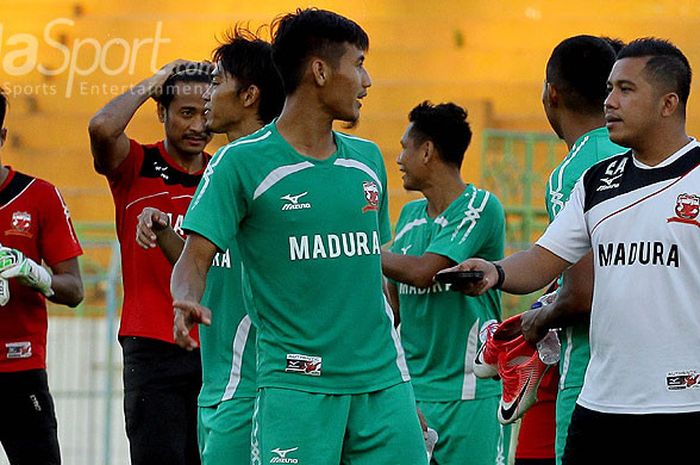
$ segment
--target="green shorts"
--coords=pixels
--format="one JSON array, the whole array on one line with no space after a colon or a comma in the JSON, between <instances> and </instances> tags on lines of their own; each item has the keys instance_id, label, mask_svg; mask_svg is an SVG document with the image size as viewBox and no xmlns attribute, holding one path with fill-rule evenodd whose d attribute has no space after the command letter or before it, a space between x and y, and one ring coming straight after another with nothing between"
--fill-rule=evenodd
<instances>
[{"instance_id":1,"label":"green shorts","mask_svg":"<svg viewBox=\"0 0 700 465\"><path fill-rule=\"evenodd\" d=\"M556 434L555 445L556 461L557 465L561 465L570 423L573 412L579 395L581 391L582 387L570 387L557 391L556 408Z\"/></svg>"},{"instance_id":2,"label":"green shorts","mask_svg":"<svg viewBox=\"0 0 700 465\"><path fill-rule=\"evenodd\" d=\"M198 407L198 442L202 465L249 465L251 456L250 449L252 422L252 417L255 398L234 398L210 407Z\"/></svg>"},{"instance_id":3,"label":"green shorts","mask_svg":"<svg viewBox=\"0 0 700 465\"><path fill-rule=\"evenodd\" d=\"M431 465L495 465L507 463L511 429L510 425L504 426L498 422L497 413L500 396L481 399L461 401L436 402L418 401L417 405L425 417L429 426L437 431L439 437L433 453Z\"/></svg>"},{"instance_id":4,"label":"green shorts","mask_svg":"<svg viewBox=\"0 0 700 465\"><path fill-rule=\"evenodd\" d=\"M423 437L417 414L411 383L402 383L376 392L350 395L331 395L276 388L263 388L259 390L253 417L253 432L251 444L251 465L282 464L311 465L427 465L427 456Z\"/></svg>"}]
</instances>

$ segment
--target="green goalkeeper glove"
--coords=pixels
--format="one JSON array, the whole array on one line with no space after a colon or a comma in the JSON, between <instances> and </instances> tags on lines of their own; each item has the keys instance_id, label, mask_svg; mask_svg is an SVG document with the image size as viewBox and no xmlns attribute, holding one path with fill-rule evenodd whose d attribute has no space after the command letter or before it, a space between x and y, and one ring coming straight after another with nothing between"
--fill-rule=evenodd
<instances>
[{"instance_id":1,"label":"green goalkeeper glove","mask_svg":"<svg viewBox=\"0 0 700 465\"><path fill-rule=\"evenodd\" d=\"M20 283L37 290L47 297L53 296L55 291L51 288L52 278L48 271L30 258L26 257L22 252L16 249L5 247L0 247L0 278L6 279L17 278Z\"/></svg>"}]
</instances>

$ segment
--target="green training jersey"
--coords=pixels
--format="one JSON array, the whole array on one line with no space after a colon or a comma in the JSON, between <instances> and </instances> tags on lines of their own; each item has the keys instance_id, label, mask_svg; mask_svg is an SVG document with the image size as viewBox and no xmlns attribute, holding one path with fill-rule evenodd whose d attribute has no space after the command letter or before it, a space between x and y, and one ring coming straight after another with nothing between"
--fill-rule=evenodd
<instances>
[{"instance_id":1,"label":"green training jersey","mask_svg":"<svg viewBox=\"0 0 700 465\"><path fill-rule=\"evenodd\" d=\"M366 140L334 132L337 151L324 161L303 156L284 140L273 123L256 133L223 147L210 162L186 215L183 228L204 236L222 250L236 239L245 267L244 295L249 304L249 314L257 329L257 386L286 388L329 394L354 394L382 389L409 380L408 372L399 339L393 327L392 314L382 291L381 244L390 239L386 174L381 153L376 145Z\"/></svg>"},{"instance_id":2,"label":"green training jersey","mask_svg":"<svg viewBox=\"0 0 700 465\"><path fill-rule=\"evenodd\" d=\"M256 397L256 361L255 346L256 332L247 313L242 293L243 268L237 244L233 241L225 251L217 254L207 275L207 285L201 303L212 311L211 326L199 325L202 366L202 386L198 400L199 406L212 406L232 398Z\"/></svg>"},{"instance_id":3,"label":"green training jersey","mask_svg":"<svg viewBox=\"0 0 700 465\"><path fill-rule=\"evenodd\" d=\"M479 336L482 328L494 320L500 320L500 292L493 290L475 298L449 290L449 286L437 283L428 288L419 288L400 282L395 282L398 289L401 320L401 337L417 400L425 401L446 401L476 399L500 394L500 383L496 381L477 379L473 372L473 361L479 346ZM471 257L479 257L492 261L504 258L505 222L504 211L498 199L490 192L468 185L460 196L443 212L435 218L428 217L426 199L410 202L402 209L391 249L394 253L419 256L428 253L440 254L457 263Z\"/></svg>"},{"instance_id":4,"label":"green training jersey","mask_svg":"<svg viewBox=\"0 0 700 465\"><path fill-rule=\"evenodd\" d=\"M583 134L574 144L564 160L552 171L546 186L545 199L550 223L564 207L576 183L586 170L596 163L609 157L628 150L610 141L607 128L602 127ZM562 339L562 355L560 361L560 389L571 387L581 387L590 355L590 350L588 338L588 324L580 324L565 328Z\"/></svg>"}]
</instances>

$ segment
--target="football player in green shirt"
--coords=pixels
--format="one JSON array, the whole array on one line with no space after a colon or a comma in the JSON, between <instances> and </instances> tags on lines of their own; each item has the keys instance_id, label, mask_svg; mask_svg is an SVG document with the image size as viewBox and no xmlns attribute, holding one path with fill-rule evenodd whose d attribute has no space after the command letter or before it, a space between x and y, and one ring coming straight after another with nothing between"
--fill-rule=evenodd
<instances>
[{"instance_id":1,"label":"football player in green shirt","mask_svg":"<svg viewBox=\"0 0 700 465\"><path fill-rule=\"evenodd\" d=\"M606 39L584 35L566 38L553 50L546 67L546 80L543 95L543 106L551 126L558 136L566 142L570 152L552 172L546 186L545 197L550 223L567 202L575 184L588 168L600 161L627 150L610 141L604 118L603 103L607 94L607 80L615 60L615 52ZM568 428L576 401L583 385L583 379L590 355L588 336L588 323L593 287L593 272L592 253L589 253L561 277L556 303L524 313L521 322L526 339L532 342L539 341L550 328L562 328L561 338L560 378L556 404L556 438L555 443L556 461L561 464ZM567 309L574 310L576 316L572 319Z\"/></svg>"},{"instance_id":2,"label":"football player in green shirt","mask_svg":"<svg viewBox=\"0 0 700 465\"><path fill-rule=\"evenodd\" d=\"M353 21L326 10L308 9L286 15L273 24L273 60L282 77L287 98L280 118L254 134L226 146L215 154L190 205L182 228L190 232L181 257L174 268L171 286L175 309L190 312L190 316L175 323L183 337L197 318L208 319L208 310L199 303L205 287L207 272L217 251L223 251L235 238L244 264L243 289L249 315L257 330L257 391L251 442L251 464L288 463L323 465L346 463L360 465L427 464L427 457L403 351L393 324L393 316L382 290L381 245L390 239L386 174L381 153L373 142L332 131L333 120L355 122L359 117L360 102L372 84L363 62L370 42L365 32Z\"/></svg>"},{"instance_id":3,"label":"football player in green shirt","mask_svg":"<svg viewBox=\"0 0 700 465\"><path fill-rule=\"evenodd\" d=\"M429 425L437 430L439 435L431 463L442 465L472 464L493 465L506 461L509 429L498 422L496 413L501 392L500 382L490 379L477 379L472 370L481 330L500 318L500 293L494 290L476 298L450 291L450 285L432 282L437 271L460 262L467 257L478 256L497 261L503 257L505 238L505 215L499 200L491 193L463 181L460 172L464 155L472 136L466 111L453 103L434 105L424 101L409 113L409 125L401 140L402 150L397 160L406 190L420 191L425 198L408 203L401 211L391 249L382 256L384 274L389 278L389 288L394 310L400 318L401 337L418 404Z\"/></svg>"},{"instance_id":4,"label":"football player in green shirt","mask_svg":"<svg viewBox=\"0 0 700 465\"><path fill-rule=\"evenodd\" d=\"M223 252L214 257L212 265L207 275L207 286L201 302L214 312L209 323L200 327L200 337L202 365L202 386L198 399L198 441L202 465L241 465L250 463L250 442L253 407L256 391L255 330L246 311L242 293L242 266L237 244L233 240ZM214 52L215 66L210 87L204 94L207 129L215 133L225 133L230 142L252 133L279 115L284 101L282 83L273 65L270 44L237 27ZM137 242L144 248L160 247L171 262L175 263L182 252L184 241L169 225L169 218L164 212L147 207L139 216ZM175 333L175 341L184 348L192 348L193 339Z\"/></svg>"}]
</instances>

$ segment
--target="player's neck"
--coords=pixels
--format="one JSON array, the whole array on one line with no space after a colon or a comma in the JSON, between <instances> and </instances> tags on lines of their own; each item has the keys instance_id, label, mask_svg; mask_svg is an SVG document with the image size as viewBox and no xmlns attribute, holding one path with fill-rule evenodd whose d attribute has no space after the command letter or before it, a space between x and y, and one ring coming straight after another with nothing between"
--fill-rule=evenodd
<instances>
[{"instance_id":1,"label":"player's neck","mask_svg":"<svg viewBox=\"0 0 700 465\"><path fill-rule=\"evenodd\" d=\"M322 109L313 98L305 98L300 92L287 97L281 114L276 125L277 129L282 137L298 152L302 155L322 160L330 157L335 153L336 147L332 132L333 118Z\"/></svg>"},{"instance_id":2,"label":"player's neck","mask_svg":"<svg viewBox=\"0 0 700 465\"><path fill-rule=\"evenodd\" d=\"M195 154L186 153L179 150L165 138L164 147L168 154L179 167L189 173L194 173L200 171L204 166L204 157L202 152Z\"/></svg>"},{"instance_id":3,"label":"player's neck","mask_svg":"<svg viewBox=\"0 0 700 465\"><path fill-rule=\"evenodd\" d=\"M263 124L256 118L245 118L238 124L226 130L226 134L228 142L232 142L242 137L249 135L263 127Z\"/></svg>"},{"instance_id":4,"label":"player's neck","mask_svg":"<svg viewBox=\"0 0 700 465\"><path fill-rule=\"evenodd\" d=\"M655 166L661 163L674 154L690 142L691 138L686 134L684 126L676 130L674 134L666 134L658 136L649 135L638 146L632 148L636 159L647 166Z\"/></svg>"},{"instance_id":5,"label":"player's neck","mask_svg":"<svg viewBox=\"0 0 700 465\"><path fill-rule=\"evenodd\" d=\"M458 171L434 177L421 191L428 201L427 214L432 218L436 217L447 209L462 193L466 186Z\"/></svg>"},{"instance_id":6,"label":"player's neck","mask_svg":"<svg viewBox=\"0 0 700 465\"><path fill-rule=\"evenodd\" d=\"M576 141L585 134L595 129L600 128L605 126L604 114L589 115L569 112L562 116L561 127L563 138L569 150L573 147Z\"/></svg>"}]
</instances>

